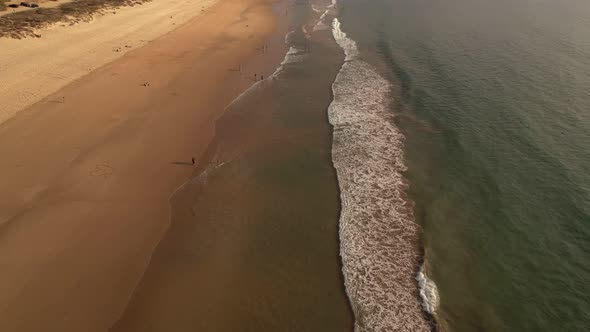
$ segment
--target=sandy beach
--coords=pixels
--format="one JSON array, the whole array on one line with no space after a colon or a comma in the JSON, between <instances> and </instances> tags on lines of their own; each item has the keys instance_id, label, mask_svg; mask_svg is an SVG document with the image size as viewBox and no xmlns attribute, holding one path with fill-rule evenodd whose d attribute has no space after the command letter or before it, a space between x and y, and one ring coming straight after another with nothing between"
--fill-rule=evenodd
<instances>
[{"instance_id":1,"label":"sandy beach","mask_svg":"<svg viewBox=\"0 0 590 332\"><path fill-rule=\"evenodd\" d=\"M254 73L270 74L281 58L280 51L261 53L260 48L277 27L270 0L204 1L156 1L142 6L117 10L117 15L99 17L93 22L65 27L57 26L41 32L42 38L19 40L0 39L0 101L0 214L0 331L107 331L120 317L147 265L151 254L169 224L169 198L173 191L194 172L190 157L198 158L212 137L213 123L228 102L252 83Z\"/></svg>"},{"instance_id":2,"label":"sandy beach","mask_svg":"<svg viewBox=\"0 0 590 332\"><path fill-rule=\"evenodd\" d=\"M43 38L30 38L22 39L0 38L0 101L0 124L15 114L61 88L100 67L121 57L130 51L145 45L150 41L178 27L196 16L203 14L217 0L178 0L176 1L152 1L139 6L115 8L107 15L97 15L90 21L71 26L67 24L57 24L36 32Z\"/></svg>"}]
</instances>

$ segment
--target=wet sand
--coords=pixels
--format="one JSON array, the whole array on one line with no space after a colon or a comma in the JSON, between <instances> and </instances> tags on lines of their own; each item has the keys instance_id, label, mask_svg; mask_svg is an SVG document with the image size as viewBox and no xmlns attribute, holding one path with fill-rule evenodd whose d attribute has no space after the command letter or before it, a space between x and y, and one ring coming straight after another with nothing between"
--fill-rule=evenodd
<instances>
[{"instance_id":1,"label":"wet sand","mask_svg":"<svg viewBox=\"0 0 590 332\"><path fill-rule=\"evenodd\" d=\"M253 81L234 70L251 58L263 56L257 49L276 28L269 0L219 1L203 15L174 31L87 75L11 118L0 126L0 267L0 331L107 331L124 311L136 286L147 266L153 250L170 224L169 195L194 172L189 160L202 154L213 134L212 122L221 112L225 104ZM273 61L259 61L272 68Z\"/></svg>"},{"instance_id":2,"label":"wet sand","mask_svg":"<svg viewBox=\"0 0 590 332\"><path fill-rule=\"evenodd\" d=\"M203 157L194 178L181 187L171 198L172 211L170 227L154 252L153 258L125 314L115 327L114 331L269 331L353 331L352 313L345 293L338 248L338 225L339 205L336 175L331 162L331 129L327 119L326 109L331 101L331 85L342 61L338 46L331 42L306 40L298 22L289 29L298 49L314 49L314 55L304 55L310 62L296 64L298 56L290 54L280 73L258 84L234 102L217 122L214 140ZM296 22L304 20L307 7L301 6L293 9ZM321 36L330 40L329 31Z\"/></svg>"}]
</instances>

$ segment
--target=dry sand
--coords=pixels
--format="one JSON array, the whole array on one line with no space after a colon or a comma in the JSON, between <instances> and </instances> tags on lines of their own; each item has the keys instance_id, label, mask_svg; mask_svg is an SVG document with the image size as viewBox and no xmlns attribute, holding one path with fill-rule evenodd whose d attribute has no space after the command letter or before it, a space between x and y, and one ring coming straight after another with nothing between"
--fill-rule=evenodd
<instances>
[{"instance_id":1,"label":"dry sand","mask_svg":"<svg viewBox=\"0 0 590 332\"><path fill-rule=\"evenodd\" d=\"M232 70L254 58L264 58L257 49L276 27L270 0L221 0L198 17L170 33L81 78L90 69L122 55L111 50L129 44L137 48L140 39L152 37L170 27L172 19L152 19L148 7L127 8L114 16L67 28L56 27L37 40L0 40L2 119L13 117L0 125L0 316L0 331L22 332L27 331L106 331L120 316L149 261L151 253L169 223L168 196L194 171L189 160L204 150L212 135L212 123L230 98L251 83L250 76L255 68L243 68L243 74ZM156 1L148 6L173 11L187 19L191 10L205 4L191 1L178 5L167 1ZM23 107L39 100L36 104L12 116ZM54 94L42 97L79 78ZM102 33L92 29L92 25L101 25ZM257 61L272 66L273 61Z\"/></svg>"},{"instance_id":2,"label":"dry sand","mask_svg":"<svg viewBox=\"0 0 590 332\"><path fill-rule=\"evenodd\" d=\"M206 11L216 0L155 0L140 6L124 7L114 10L116 14L97 16L90 22L79 23L73 27L58 24L38 32L43 38L28 38L23 40L0 38L0 114L0 123L4 122L17 112L37 102L46 96L57 91L71 82L141 46L149 41L174 29L195 16Z\"/></svg>"}]
</instances>

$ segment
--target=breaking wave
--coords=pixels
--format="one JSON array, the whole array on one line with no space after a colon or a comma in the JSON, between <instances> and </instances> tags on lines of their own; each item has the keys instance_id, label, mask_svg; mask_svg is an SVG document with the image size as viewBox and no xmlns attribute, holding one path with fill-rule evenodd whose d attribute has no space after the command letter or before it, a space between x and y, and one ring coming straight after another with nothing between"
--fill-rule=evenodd
<instances>
[{"instance_id":1,"label":"breaking wave","mask_svg":"<svg viewBox=\"0 0 590 332\"><path fill-rule=\"evenodd\" d=\"M424 271L424 265L422 265L416 279L418 282L420 295L422 302L422 306L425 311L431 315L435 316L439 302L438 291L436 285L432 280L428 278Z\"/></svg>"},{"instance_id":2,"label":"breaking wave","mask_svg":"<svg viewBox=\"0 0 590 332\"><path fill-rule=\"evenodd\" d=\"M355 331L431 331L431 325L421 309L416 282L416 271L420 261L419 240L419 226L413 221L412 208L404 198L405 184L402 173L406 169L403 158L403 136L393 123L393 115L389 108L392 97L392 85L370 65L360 58L356 43L341 30L339 19L333 19L332 24L333 36L346 55L345 61L333 84L334 99L328 110L329 120L333 127L333 139L332 156L337 173L341 193L340 240L346 290L355 315Z\"/></svg>"},{"instance_id":3,"label":"breaking wave","mask_svg":"<svg viewBox=\"0 0 590 332\"><path fill-rule=\"evenodd\" d=\"M276 78L280 73L284 71L285 66L290 64L302 62L308 55L305 49L301 47L294 46L290 46L282 62L281 63L269 78Z\"/></svg>"}]
</instances>

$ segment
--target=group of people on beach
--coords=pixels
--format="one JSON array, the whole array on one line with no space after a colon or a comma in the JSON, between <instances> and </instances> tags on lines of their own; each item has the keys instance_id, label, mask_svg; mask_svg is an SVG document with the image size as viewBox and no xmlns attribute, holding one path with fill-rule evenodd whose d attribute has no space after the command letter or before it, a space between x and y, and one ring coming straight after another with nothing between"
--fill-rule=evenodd
<instances>
[{"instance_id":1,"label":"group of people on beach","mask_svg":"<svg viewBox=\"0 0 590 332\"><path fill-rule=\"evenodd\" d=\"M266 44L264 44L262 48L263 54L264 52L265 54L268 49L268 45ZM256 73L254 74L255 80L256 82L258 79L258 75ZM262 75L259 76L261 81L264 80L264 76Z\"/></svg>"}]
</instances>

